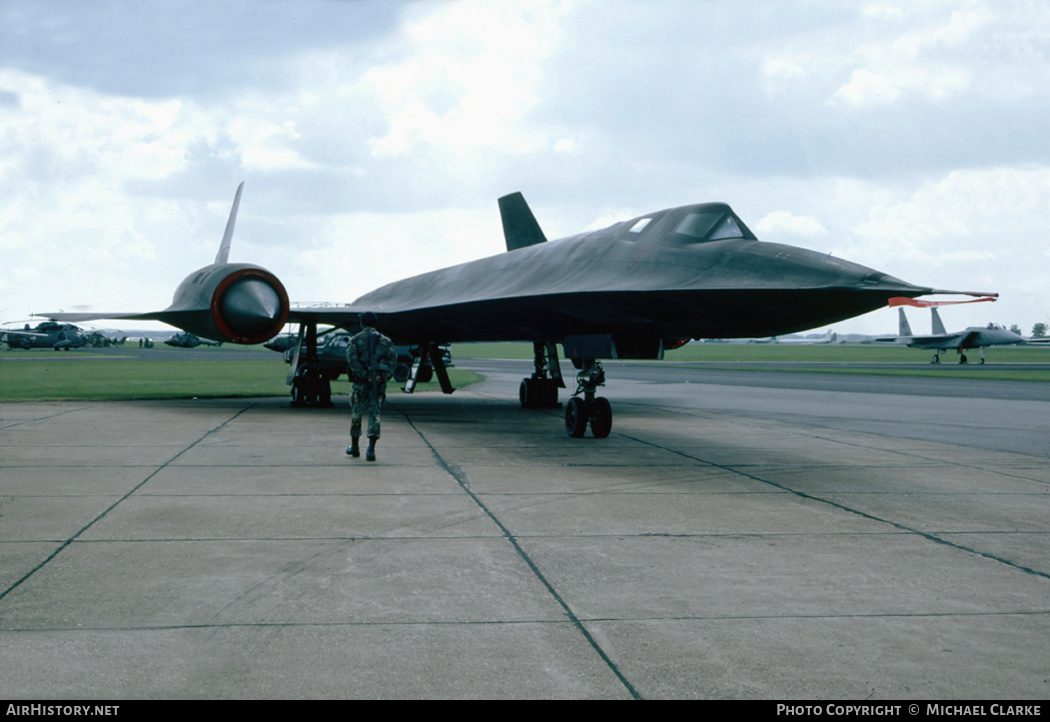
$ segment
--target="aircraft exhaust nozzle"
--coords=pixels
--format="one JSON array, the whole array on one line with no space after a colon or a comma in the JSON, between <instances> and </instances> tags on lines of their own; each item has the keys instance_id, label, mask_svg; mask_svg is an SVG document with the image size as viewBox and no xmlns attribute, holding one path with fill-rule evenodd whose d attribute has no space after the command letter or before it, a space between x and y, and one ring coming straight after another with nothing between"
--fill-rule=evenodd
<instances>
[{"instance_id":1,"label":"aircraft exhaust nozzle","mask_svg":"<svg viewBox=\"0 0 1050 722\"><path fill-rule=\"evenodd\" d=\"M221 312L223 320L238 336L255 337L266 333L280 316L281 302L278 294L272 286L257 278L244 278L231 285L224 294L221 303Z\"/></svg>"},{"instance_id":2,"label":"aircraft exhaust nozzle","mask_svg":"<svg viewBox=\"0 0 1050 722\"><path fill-rule=\"evenodd\" d=\"M262 343L280 332L287 319L289 308L288 296L281 282L271 273L258 267L244 265L239 267L231 265L216 267L217 274L224 274L216 286L210 286L214 281L207 278L202 279L203 291L210 300L210 311L208 315L213 331L196 334L242 344ZM183 322L179 327L186 327L187 323Z\"/></svg>"}]
</instances>

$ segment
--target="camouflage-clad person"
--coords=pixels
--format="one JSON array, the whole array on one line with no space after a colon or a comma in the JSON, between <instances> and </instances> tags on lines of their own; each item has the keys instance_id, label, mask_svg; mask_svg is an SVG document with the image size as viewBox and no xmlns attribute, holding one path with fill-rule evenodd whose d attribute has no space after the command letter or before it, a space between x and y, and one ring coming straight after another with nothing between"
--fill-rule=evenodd
<instances>
[{"instance_id":1,"label":"camouflage-clad person","mask_svg":"<svg viewBox=\"0 0 1050 722\"><path fill-rule=\"evenodd\" d=\"M397 363L397 354L393 341L376 331L377 316L370 311L360 314L361 332L352 337L347 348L347 360L352 386L350 401L352 413L351 444L345 452L352 457L360 457L359 441L362 429L362 419L366 412L368 416L367 434L370 444L366 451L366 460L375 461L375 445L380 435L380 417L381 405L385 398L385 387Z\"/></svg>"}]
</instances>

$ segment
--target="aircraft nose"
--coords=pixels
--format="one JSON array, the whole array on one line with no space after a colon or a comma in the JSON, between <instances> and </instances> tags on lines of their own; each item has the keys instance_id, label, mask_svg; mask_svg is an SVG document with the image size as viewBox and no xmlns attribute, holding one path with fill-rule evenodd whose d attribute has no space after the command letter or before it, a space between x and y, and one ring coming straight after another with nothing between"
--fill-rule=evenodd
<instances>
[{"instance_id":1,"label":"aircraft nose","mask_svg":"<svg viewBox=\"0 0 1050 722\"><path fill-rule=\"evenodd\" d=\"M877 271L872 271L866 274L863 271L857 274L861 277L857 280L857 286L861 288L870 288L874 289L887 288L901 289L899 288L915 289L919 288L892 275Z\"/></svg>"}]
</instances>

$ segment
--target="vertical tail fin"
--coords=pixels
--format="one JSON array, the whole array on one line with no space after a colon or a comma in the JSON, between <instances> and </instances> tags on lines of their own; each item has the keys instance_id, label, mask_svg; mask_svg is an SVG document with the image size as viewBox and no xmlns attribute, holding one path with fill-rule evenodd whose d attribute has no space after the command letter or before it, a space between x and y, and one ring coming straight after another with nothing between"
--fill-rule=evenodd
<instances>
[{"instance_id":1,"label":"vertical tail fin","mask_svg":"<svg viewBox=\"0 0 1050 722\"><path fill-rule=\"evenodd\" d=\"M943 324L939 316L937 308L931 308L931 332L935 335L942 335L947 333Z\"/></svg>"},{"instance_id":2,"label":"vertical tail fin","mask_svg":"<svg viewBox=\"0 0 1050 722\"><path fill-rule=\"evenodd\" d=\"M238 187L220 247L214 262L216 265L227 263L238 210L244 182L243 180Z\"/></svg>"},{"instance_id":3,"label":"vertical tail fin","mask_svg":"<svg viewBox=\"0 0 1050 722\"><path fill-rule=\"evenodd\" d=\"M510 251L545 242L546 238L523 196L519 191L498 199L507 250Z\"/></svg>"},{"instance_id":4,"label":"vertical tail fin","mask_svg":"<svg viewBox=\"0 0 1050 722\"><path fill-rule=\"evenodd\" d=\"M913 335L906 317L903 308L899 308L899 335L909 337Z\"/></svg>"}]
</instances>

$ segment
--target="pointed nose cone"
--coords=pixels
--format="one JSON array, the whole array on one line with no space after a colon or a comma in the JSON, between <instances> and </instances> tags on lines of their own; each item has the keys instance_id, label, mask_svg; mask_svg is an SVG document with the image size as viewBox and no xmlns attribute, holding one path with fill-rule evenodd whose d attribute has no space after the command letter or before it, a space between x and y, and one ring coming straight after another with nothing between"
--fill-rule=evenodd
<instances>
[{"instance_id":1,"label":"pointed nose cone","mask_svg":"<svg viewBox=\"0 0 1050 722\"><path fill-rule=\"evenodd\" d=\"M931 293L934 289L927 287L922 287L914 285L888 274L858 266L859 269L863 269L856 274L856 279L853 285L857 290L878 292L881 296L885 293L891 293L903 296L912 297ZM866 275L863 270L869 270Z\"/></svg>"},{"instance_id":2,"label":"pointed nose cone","mask_svg":"<svg viewBox=\"0 0 1050 722\"><path fill-rule=\"evenodd\" d=\"M264 334L273 327L281 316L282 308L281 298L276 290L266 282L257 278L244 278L234 283L225 293L222 300L222 316L227 325L241 336L254 338Z\"/></svg>"}]
</instances>

